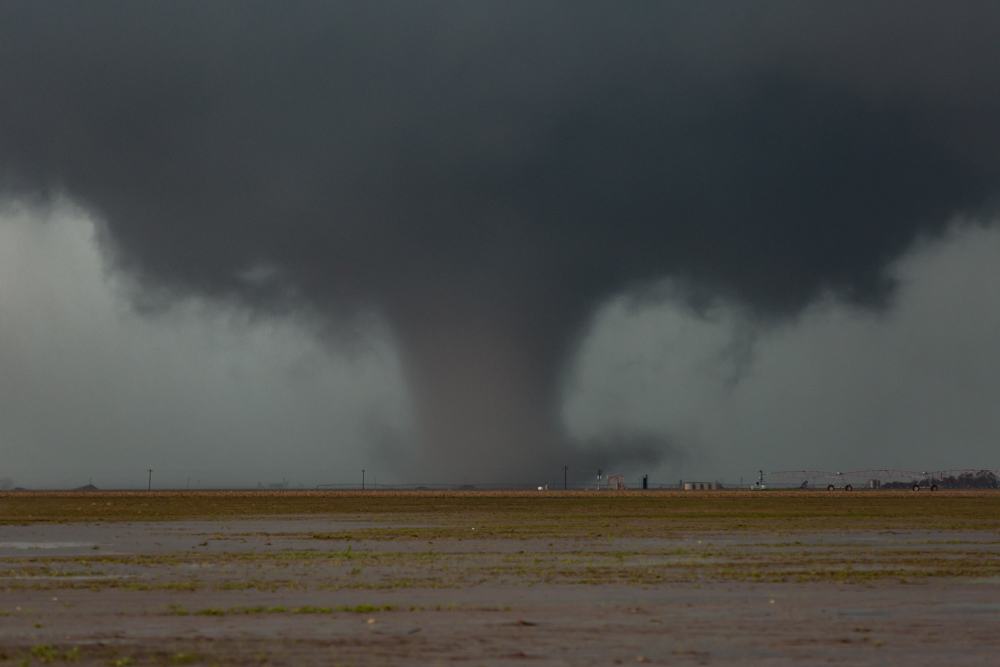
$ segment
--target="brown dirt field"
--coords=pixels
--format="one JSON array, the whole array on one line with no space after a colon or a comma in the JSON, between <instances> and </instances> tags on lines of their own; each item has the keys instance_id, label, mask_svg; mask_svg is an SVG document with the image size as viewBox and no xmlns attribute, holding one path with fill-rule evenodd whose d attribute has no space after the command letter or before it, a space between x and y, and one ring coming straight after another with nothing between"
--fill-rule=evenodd
<instances>
[{"instance_id":1,"label":"brown dirt field","mask_svg":"<svg viewBox=\"0 0 1000 667\"><path fill-rule=\"evenodd\" d=\"M0 664L195 665L415 664L453 662L490 665L530 661L547 664L789 664L807 662L874 664L991 664L1000 644L1000 494L993 492L534 492L240 492L0 493Z\"/></svg>"}]
</instances>

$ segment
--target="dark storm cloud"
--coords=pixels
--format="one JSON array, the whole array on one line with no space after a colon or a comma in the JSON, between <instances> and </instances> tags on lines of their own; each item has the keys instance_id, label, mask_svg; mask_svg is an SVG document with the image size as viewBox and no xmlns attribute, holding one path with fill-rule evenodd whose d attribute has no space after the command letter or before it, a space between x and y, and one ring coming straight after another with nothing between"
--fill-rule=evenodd
<instances>
[{"instance_id":1,"label":"dark storm cloud","mask_svg":"<svg viewBox=\"0 0 1000 667\"><path fill-rule=\"evenodd\" d=\"M556 414L561 367L601 298L667 276L691 286L692 298L726 298L767 316L793 313L826 290L872 305L889 295L882 269L919 235L939 232L956 212L989 205L1000 175L997 31L1000 11L994 3L409 3L35 2L0 3L0 161L12 189L62 189L103 215L117 262L153 287L237 298L268 308L304 305L338 316L373 307L383 311L399 338L430 459L448 473L550 467L565 455ZM611 449L647 461L648 445Z\"/></svg>"}]
</instances>

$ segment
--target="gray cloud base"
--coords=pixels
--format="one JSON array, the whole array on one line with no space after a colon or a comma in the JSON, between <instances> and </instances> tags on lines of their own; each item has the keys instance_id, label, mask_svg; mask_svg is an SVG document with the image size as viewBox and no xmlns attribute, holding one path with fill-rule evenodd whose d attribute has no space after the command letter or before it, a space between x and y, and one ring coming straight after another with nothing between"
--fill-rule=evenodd
<instances>
[{"instance_id":1,"label":"gray cloud base","mask_svg":"<svg viewBox=\"0 0 1000 667\"><path fill-rule=\"evenodd\" d=\"M52 3L36 1L0 4L0 160L13 193L63 190L101 215L116 263L146 286L146 296L193 293L238 301L265 312L320 311L332 323L377 307L398 339L425 449L424 469L485 478L560 466L570 452L558 414L562 375L598 303L621 291L670 277L698 309L723 299L767 319L796 313L823 293L877 307L892 294L883 269L921 234L938 234L957 212L989 206L998 178L997 87L1000 58L993 47L1000 11L994 3L550 3ZM670 447L617 442L580 457L652 462Z\"/></svg>"}]
</instances>

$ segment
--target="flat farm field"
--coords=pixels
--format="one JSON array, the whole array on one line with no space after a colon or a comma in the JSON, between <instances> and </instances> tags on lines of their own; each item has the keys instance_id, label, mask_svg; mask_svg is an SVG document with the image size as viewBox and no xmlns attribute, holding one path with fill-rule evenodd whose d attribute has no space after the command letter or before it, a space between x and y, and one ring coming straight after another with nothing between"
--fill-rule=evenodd
<instances>
[{"instance_id":1,"label":"flat farm field","mask_svg":"<svg viewBox=\"0 0 1000 667\"><path fill-rule=\"evenodd\" d=\"M0 494L0 665L62 663L109 665L521 664L797 664L803 661L868 664L991 664L1000 644L1000 492L926 491L518 492L464 491L218 492L21 492Z\"/></svg>"}]
</instances>

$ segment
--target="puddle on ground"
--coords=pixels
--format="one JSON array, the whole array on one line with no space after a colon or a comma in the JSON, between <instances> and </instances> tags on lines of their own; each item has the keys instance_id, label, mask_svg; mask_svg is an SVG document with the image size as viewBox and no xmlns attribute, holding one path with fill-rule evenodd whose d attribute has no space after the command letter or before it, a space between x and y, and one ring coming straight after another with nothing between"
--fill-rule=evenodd
<instances>
[{"instance_id":1,"label":"puddle on ground","mask_svg":"<svg viewBox=\"0 0 1000 667\"><path fill-rule=\"evenodd\" d=\"M945 605L935 610L946 613L966 613L970 612L977 613L993 613L1000 612L1000 602L992 602L990 603L954 603Z\"/></svg>"},{"instance_id":2,"label":"puddle on ground","mask_svg":"<svg viewBox=\"0 0 1000 667\"><path fill-rule=\"evenodd\" d=\"M9 580L47 580L70 581L94 581L113 580L135 578L137 575L113 574L108 575L33 575L25 576L21 575L8 577L0 576L0 579Z\"/></svg>"},{"instance_id":3,"label":"puddle on ground","mask_svg":"<svg viewBox=\"0 0 1000 667\"><path fill-rule=\"evenodd\" d=\"M16 549L20 550L29 549L56 549L71 548L92 547L97 545L92 542L54 542L45 541L41 542L0 542L0 549Z\"/></svg>"},{"instance_id":4,"label":"puddle on ground","mask_svg":"<svg viewBox=\"0 0 1000 667\"><path fill-rule=\"evenodd\" d=\"M890 611L875 609L841 609L836 611L837 616L847 616L853 618L885 617L890 615Z\"/></svg>"}]
</instances>

